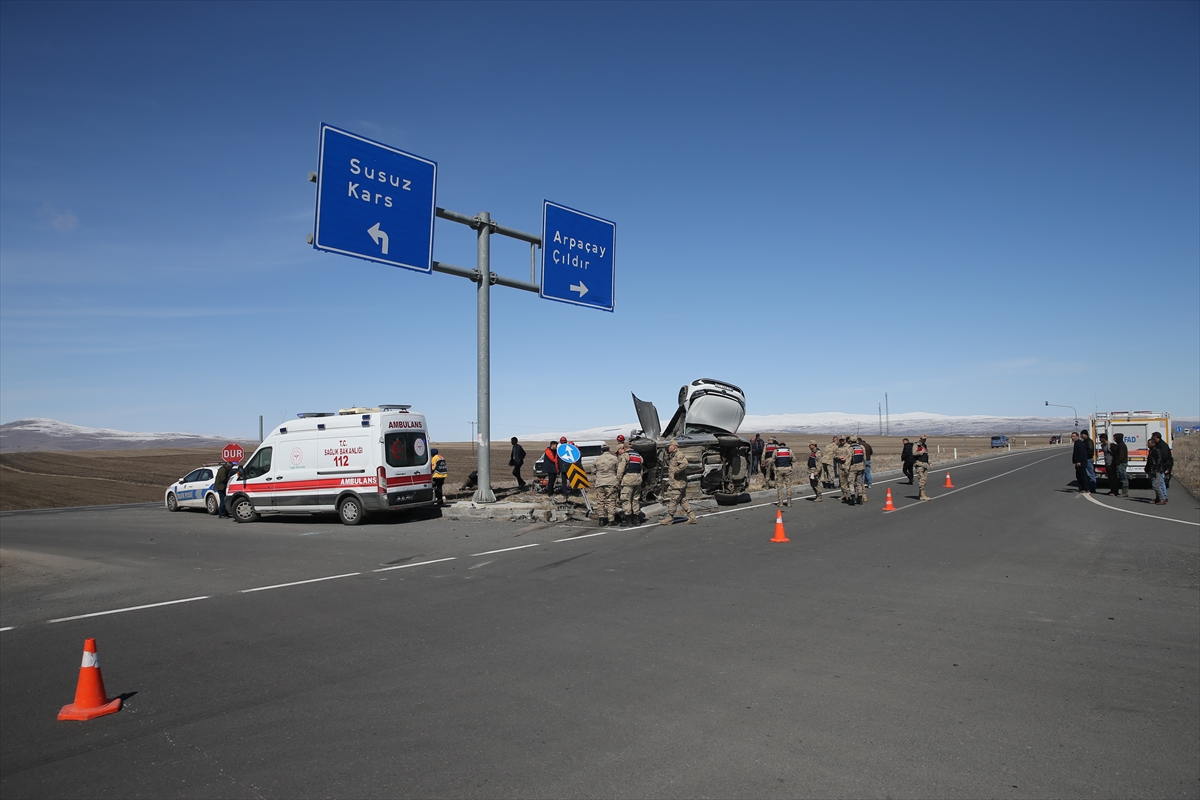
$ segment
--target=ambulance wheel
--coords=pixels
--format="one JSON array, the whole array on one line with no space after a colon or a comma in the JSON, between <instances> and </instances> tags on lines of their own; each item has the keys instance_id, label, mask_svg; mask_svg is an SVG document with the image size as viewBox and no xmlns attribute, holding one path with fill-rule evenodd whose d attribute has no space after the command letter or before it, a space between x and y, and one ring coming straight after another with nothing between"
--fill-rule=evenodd
<instances>
[{"instance_id":1,"label":"ambulance wheel","mask_svg":"<svg viewBox=\"0 0 1200 800\"><path fill-rule=\"evenodd\" d=\"M219 504L217 496L214 494L207 495L205 503L207 512L210 515L214 515L218 514L219 508Z\"/></svg>"},{"instance_id":2,"label":"ambulance wheel","mask_svg":"<svg viewBox=\"0 0 1200 800\"><path fill-rule=\"evenodd\" d=\"M179 509L178 501L174 493L167 494L166 503L166 507L169 512L177 512Z\"/></svg>"},{"instance_id":3,"label":"ambulance wheel","mask_svg":"<svg viewBox=\"0 0 1200 800\"><path fill-rule=\"evenodd\" d=\"M349 496L342 500L338 507L339 518L343 524L352 526L360 524L364 517L363 509L361 501L357 497Z\"/></svg>"},{"instance_id":4,"label":"ambulance wheel","mask_svg":"<svg viewBox=\"0 0 1200 800\"><path fill-rule=\"evenodd\" d=\"M231 509L234 519L240 523L251 522L257 520L259 516L255 511L252 502L245 496L240 496L234 502Z\"/></svg>"}]
</instances>

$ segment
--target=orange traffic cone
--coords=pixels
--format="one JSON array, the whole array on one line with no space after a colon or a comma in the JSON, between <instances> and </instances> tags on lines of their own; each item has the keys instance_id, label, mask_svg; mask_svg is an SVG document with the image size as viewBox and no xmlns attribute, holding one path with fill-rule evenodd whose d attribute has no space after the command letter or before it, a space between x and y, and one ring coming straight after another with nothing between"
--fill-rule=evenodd
<instances>
[{"instance_id":1,"label":"orange traffic cone","mask_svg":"<svg viewBox=\"0 0 1200 800\"><path fill-rule=\"evenodd\" d=\"M775 525L774 539L769 540L774 543L779 543L790 542L790 539L787 538L785 534L781 510L777 510L777 517Z\"/></svg>"},{"instance_id":2,"label":"orange traffic cone","mask_svg":"<svg viewBox=\"0 0 1200 800\"><path fill-rule=\"evenodd\" d=\"M111 701L107 699L97 655L95 639L89 637L85 642L82 663L74 703L63 707L58 716L58 720L73 720L82 721L117 712L122 705L119 697Z\"/></svg>"},{"instance_id":3,"label":"orange traffic cone","mask_svg":"<svg viewBox=\"0 0 1200 800\"><path fill-rule=\"evenodd\" d=\"M946 472L946 478L944 488L954 488L951 479L950 472Z\"/></svg>"},{"instance_id":4,"label":"orange traffic cone","mask_svg":"<svg viewBox=\"0 0 1200 800\"><path fill-rule=\"evenodd\" d=\"M892 495L890 487L887 490L885 506L883 507L883 511L887 512L896 510L893 502Z\"/></svg>"}]
</instances>

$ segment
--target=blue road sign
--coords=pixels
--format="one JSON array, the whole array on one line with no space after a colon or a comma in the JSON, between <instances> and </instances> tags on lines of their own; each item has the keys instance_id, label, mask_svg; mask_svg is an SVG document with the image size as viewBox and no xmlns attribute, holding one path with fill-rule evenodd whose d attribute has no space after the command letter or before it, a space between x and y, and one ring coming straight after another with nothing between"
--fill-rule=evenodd
<instances>
[{"instance_id":1,"label":"blue road sign","mask_svg":"<svg viewBox=\"0 0 1200 800\"><path fill-rule=\"evenodd\" d=\"M557 454L560 460L570 464L577 463L580 458L580 452L576 446L570 443L558 444L557 450Z\"/></svg>"},{"instance_id":2,"label":"blue road sign","mask_svg":"<svg viewBox=\"0 0 1200 800\"><path fill-rule=\"evenodd\" d=\"M614 304L615 270L614 265L615 223L548 201L544 201L542 236L542 268L541 297L567 303L613 311Z\"/></svg>"},{"instance_id":3,"label":"blue road sign","mask_svg":"<svg viewBox=\"0 0 1200 800\"><path fill-rule=\"evenodd\" d=\"M427 273L432 273L433 233L436 204L436 163L323 123L321 129L314 248Z\"/></svg>"}]
</instances>

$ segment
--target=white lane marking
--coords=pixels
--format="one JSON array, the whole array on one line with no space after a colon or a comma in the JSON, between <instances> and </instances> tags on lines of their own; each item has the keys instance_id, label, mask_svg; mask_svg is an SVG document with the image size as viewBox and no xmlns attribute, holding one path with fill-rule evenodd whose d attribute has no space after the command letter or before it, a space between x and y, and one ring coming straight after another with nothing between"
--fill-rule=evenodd
<instances>
[{"instance_id":1,"label":"white lane marking","mask_svg":"<svg viewBox=\"0 0 1200 800\"><path fill-rule=\"evenodd\" d=\"M420 566L448 561L452 560L456 560L456 557L448 557L450 558L445 558L412 563L394 566L373 570L373 572L381 572Z\"/></svg>"},{"instance_id":2,"label":"white lane marking","mask_svg":"<svg viewBox=\"0 0 1200 800\"><path fill-rule=\"evenodd\" d=\"M938 500L949 496L960 491L975 487L987 482L998 479L1022 470L1036 465L1050 459L1058 457L1059 453L1030 463L1004 473L980 480L972 484L965 485L937 495L930 500ZM893 513L910 508L917 507L922 504L920 501L906 505L897 507Z\"/></svg>"},{"instance_id":3,"label":"white lane marking","mask_svg":"<svg viewBox=\"0 0 1200 800\"><path fill-rule=\"evenodd\" d=\"M1117 511L1159 520L1191 525L1200 527L1200 523L1148 514L1110 506L1094 498L1089 494L1085 493L1084 497L1091 502L1105 509Z\"/></svg>"},{"instance_id":4,"label":"white lane marking","mask_svg":"<svg viewBox=\"0 0 1200 800\"><path fill-rule=\"evenodd\" d=\"M4 627L0 628L0 632L2 632L12 630L16 627L14 626L6 626L8 627Z\"/></svg>"},{"instance_id":5,"label":"white lane marking","mask_svg":"<svg viewBox=\"0 0 1200 800\"><path fill-rule=\"evenodd\" d=\"M251 588L245 590L241 590L241 593L248 593L288 587L319 582L360 575L362 573L356 572L318 578L267 586Z\"/></svg>"},{"instance_id":6,"label":"white lane marking","mask_svg":"<svg viewBox=\"0 0 1200 800\"><path fill-rule=\"evenodd\" d=\"M74 620L121 613L171 605L208 599L210 596L199 596L183 599L163 602L85 614L49 620L48 623L57 623Z\"/></svg>"},{"instance_id":7,"label":"white lane marking","mask_svg":"<svg viewBox=\"0 0 1200 800\"><path fill-rule=\"evenodd\" d=\"M468 568L472 570L489 564L494 563L494 560L490 560L475 564Z\"/></svg>"},{"instance_id":8,"label":"white lane marking","mask_svg":"<svg viewBox=\"0 0 1200 800\"><path fill-rule=\"evenodd\" d=\"M518 546L472 554L472 557L477 557L513 551L538 546L543 543L535 543Z\"/></svg>"}]
</instances>

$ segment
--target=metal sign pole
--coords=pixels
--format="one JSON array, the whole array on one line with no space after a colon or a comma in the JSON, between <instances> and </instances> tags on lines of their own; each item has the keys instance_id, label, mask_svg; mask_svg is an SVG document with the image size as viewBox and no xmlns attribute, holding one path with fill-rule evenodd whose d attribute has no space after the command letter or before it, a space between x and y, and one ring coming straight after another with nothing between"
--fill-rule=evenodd
<instances>
[{"instance_id":1,"label":"metal sign pole","mask_svg":"<svg viewBox=\"0 0 1200 800\"><path fill-rule=\"evenodd\" d=\"M477 398L478 437L477 464L478 487L473 497L474 502L495 503L496 499L490 484L490 288L491 284L490 253L491 220L489 212L483 211L478 214L477 245L478 256L477 267L479 274L477 293Z\"/></svg>"}]
</instances>

